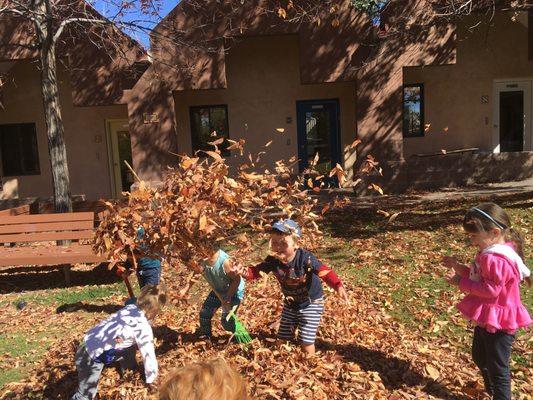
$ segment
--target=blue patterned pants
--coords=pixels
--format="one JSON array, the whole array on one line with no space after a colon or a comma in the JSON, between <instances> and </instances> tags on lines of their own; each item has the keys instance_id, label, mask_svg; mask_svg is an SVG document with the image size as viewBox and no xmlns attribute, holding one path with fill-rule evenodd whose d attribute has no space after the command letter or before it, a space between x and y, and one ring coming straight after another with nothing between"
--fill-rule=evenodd
<instances>
[{"instance_id":1,"label":"blue patterned pants","mask_svg":"<svg viewBox=\"0 0 533 400\"><path fill-rule=\"evenodd\" d=\"M222 305L221 302L213 291L211 291L203 304L200 314L200 333L208 336L212 336L212 319L217 310ZM235 325L234 318L230 318L226 320L229 310L225 311L222 311L221 320L221 324L226 331L233 333L235 332ZM231 307L236 305L239 306L241 301L238 297L234 296L231 301Z\"/></svg>"}]
</instances>

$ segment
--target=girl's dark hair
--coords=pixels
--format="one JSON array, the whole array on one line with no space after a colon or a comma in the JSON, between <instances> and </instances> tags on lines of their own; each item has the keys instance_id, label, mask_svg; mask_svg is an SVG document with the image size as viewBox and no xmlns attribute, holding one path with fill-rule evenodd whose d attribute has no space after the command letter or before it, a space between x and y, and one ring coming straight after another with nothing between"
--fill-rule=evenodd
<instances>
[{"instance_id":1,"label":"girl's dark hair","mask_svg":"<svg viewBox=\"0 0 533 400\"><path fill-rule=\"evenodd\" d=\"M515 246L516 250L520 257L524 260L523 245L523 239L519 232L512 227L510 218L506 212L501 207L494 203L482 203L467 211L464 217L463 224L464 231L471 233L488 232L493 229L496 228L500 229L506 240L512 242Z\"/></svg>"}]
</instances>

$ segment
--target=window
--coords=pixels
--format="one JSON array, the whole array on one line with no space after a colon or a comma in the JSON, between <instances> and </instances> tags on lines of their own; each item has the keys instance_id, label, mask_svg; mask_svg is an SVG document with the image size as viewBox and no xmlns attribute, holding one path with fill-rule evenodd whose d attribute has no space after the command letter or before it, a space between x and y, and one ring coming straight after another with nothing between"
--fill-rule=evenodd
<instances>
[{"instance_id":1,"label":"window","mask_svg":"<svg viewBox=\"0 0 533 400\"><path fill-rule=\"evenodd\" d=\"M403 90L403 137L419 137L424 136L424 92L423 84L410 84L408 85L404 85Z\"/></svg>"},{"instance_id":2,"label":"window","mask_svg":"<svg viewBox=\"0 0 533 400\"><path fill-rule=\"evenodd\" d=\"M193 153L199 150L213 150L213 146L207 144L221 137L229 138L228 127L228 114L226 105L216 105L214 106L196 106L190 108L190 115L192 142ZM223 156L229 156L230 152L227 148L229 144L225 140L219 147Z\"/></svg>"},{"instance_id":3,"label":"window","mask_svg":"<svg viewBox=\"0 0 533 400\"><path fill-rule=\"evenodd\" d=\"M0 147L2 162L3 176L38 175L40 174L38 151L35 124L31 123L25 123L23 124L14 124L0 125Z\"/></svg>"}]
</instances>

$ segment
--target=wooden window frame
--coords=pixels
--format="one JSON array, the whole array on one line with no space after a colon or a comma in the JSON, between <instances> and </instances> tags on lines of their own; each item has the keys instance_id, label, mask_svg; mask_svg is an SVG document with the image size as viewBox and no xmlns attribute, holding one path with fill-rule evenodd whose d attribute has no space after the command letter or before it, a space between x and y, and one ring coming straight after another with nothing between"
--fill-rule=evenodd
<instances>
[{"instance_id":1,"label":"wooden window frame","mask_svg":"<svg viewBox=\"0 0 533 400\"><path fill-rule=\"evenodd\" d=\"M229 139L229 117L228 108L227 104L212 104L208 105L200 105L190 106L189 109L190 132L191 136L191 143L193 154L197 151L202 149L194 149L194 128L193 124L195 111L202 109L222 108L225 110L226 120L226 124L225 128L227 133L226 139ZM231 155L231 151L219 146L219 148L223 157L227 157ZM211 128L211 119L210 122L210 131L214 131ZM224 142L226 147L230 143L225 142ZM219 137L213 139L213 141L219 138Z\"/></svg>"},{"instance_id":2,"label":"wooden window frame","mask_svg":"<svg viewBox=\"0 0 533 400\"><path fill-rule=\"evenodd\" d=\"M404 138L408 138L425 137L425 108L424 83L414 83L412 84L404 84L402 87L402 134ZM407 134L408 127L406 124L404 116L405 108L405 88L420 88L420 131L416 134Z\"/></svg>"}]
</instances>

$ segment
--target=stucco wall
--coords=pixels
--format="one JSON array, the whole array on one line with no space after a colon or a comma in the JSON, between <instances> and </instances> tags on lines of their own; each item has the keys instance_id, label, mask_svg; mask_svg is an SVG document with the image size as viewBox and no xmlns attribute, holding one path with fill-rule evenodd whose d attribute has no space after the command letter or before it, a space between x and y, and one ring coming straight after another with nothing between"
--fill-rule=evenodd
<instances>
[{"instance_id":1,"label":"stucco wall","mask_svg":"<svg viewBox=\"0 0 533 400\"><path fill-rule=\"evenodd\" d=\"M111 186L106 138L106 119L127 119L127 106L73 107L72 94L67 73L61 71L59 77L61 81L60 93L65 130L65 137L72 195L84 194L88 200L111 196ZM20 61L10 72L10 77L3 91L5 109L0 111L0 124L19 123L36 123L40 168L40 175L13 177L3 177L4 181L18 180L18 197L34 196L39 197L48 197L53 195L49 157L40 87L40 76L35 64L28 61Z\"/></svg>"},{"instance_id":2,"label":"stucco wall","mask_svg":"<svg viewBox=\"0 0 533 400\"><path fill-rule=\"evenodd\" d=\"M425 122L428 127L423 138L404 138L404 156L408 158L411 154L437 152L442 149L449 150L473 147L477 147L485 151L492 151L493 113L493 87L495 79L533 78L533 61L528 60L528 36L527 13L521 13L515 21L511 20L512 14L506 13L497 13L489 27L486 21L471 31L467 28L475 26L478 21L472 17L463 21L458 27L457 54L457 65L416 67L403 68L404 83L423 83L425 100ZM489 102L482 105L481 96L488 96Z\"/></svg>"},{"instance_id":3,"label":"stucco wall","mask_svg":"<svg viewBox=\"0 0 533 400\"><path fill-rule=\"evenodd\" d=\"M192 148L189 112L189 106L227 104L230 138L237 139L242 138L246 140L246 150L254 153L263 150L262 146L272 140L273 142L264 158L265 162L281 159L287 159L297 154L296 100L330 99L337 98L340 104L341 134L341 149L353 142L355 135L355 82L301 85L298 35L275 35L249 38L243 39L232 45L226 58L227 89L213 90L190 90L175 92L174 97L175 101L178 139L178 152L183 153L190 153ZM278 128L284 129L284 134L279 134ZM287 117L292 119L292 123L287 123Z\"/></svg>"}]
</instances>

